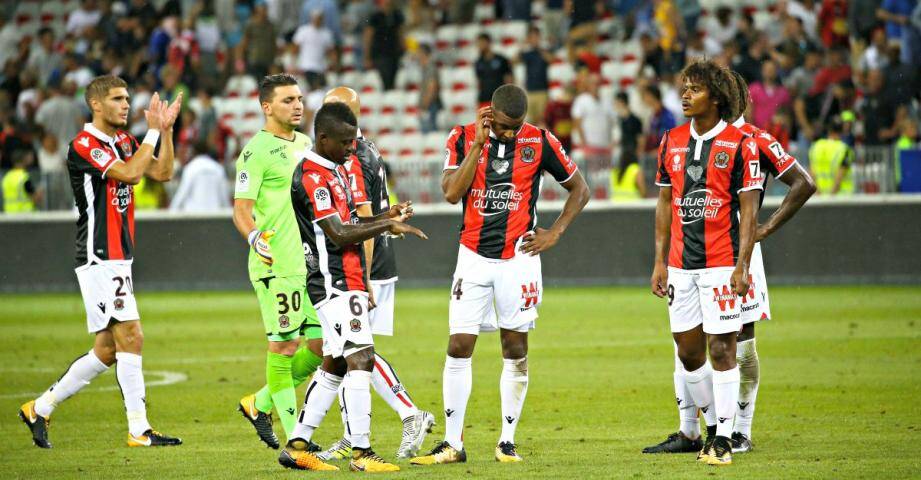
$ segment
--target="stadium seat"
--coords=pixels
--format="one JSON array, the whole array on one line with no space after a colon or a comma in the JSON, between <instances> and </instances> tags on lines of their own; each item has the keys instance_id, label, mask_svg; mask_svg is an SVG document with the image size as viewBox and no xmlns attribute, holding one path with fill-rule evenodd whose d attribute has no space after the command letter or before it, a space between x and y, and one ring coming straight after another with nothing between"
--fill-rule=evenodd
<instances>
[{"instance_id":1,"label":"stadium seat","mask_svg":"<svg viewBox=\"0 0 921 480\"><path fill-rule=\"evenodd\" d=\"M564 86L570 83L575 77L575 71L572 65L568 63L557 63L549 66L548 71L548 78L552 85L555 84Z\"/></svg>"},{"instance_id":2,"label":"stadium seat","mask_svg":"<svg viewBox=\"0 0 921 480\"><path fill-rule=\"evenodd\" d=\"M460 30L456 46L460 48L470 45L475 45L476 38L482 31L482 26L474 23L472 24L466 24L461 27Z\"/></svg>"},{"instance_id":3,"label":"stadium seat","mask_svg":"<svg viewBox=\"0 0 921 480\"><path fill-rule=\"evenodd\" d=\"M456 46L460 33L460 26L450 24L439 27L436 32L435 48L439 50L448 50L452 49Z\"/></svg>"},{"instance_id":4,"label":"stadium seat","mask_svg":"<svg viewBox=\"0 0 921 480\"><path fill-rule=\"evenodd\" d=\"M490 3L481 2L477 2L474 12L474 21L480 23L484 24L493 22L495 19L495 7Z\"/></svg>"}]
</instances>

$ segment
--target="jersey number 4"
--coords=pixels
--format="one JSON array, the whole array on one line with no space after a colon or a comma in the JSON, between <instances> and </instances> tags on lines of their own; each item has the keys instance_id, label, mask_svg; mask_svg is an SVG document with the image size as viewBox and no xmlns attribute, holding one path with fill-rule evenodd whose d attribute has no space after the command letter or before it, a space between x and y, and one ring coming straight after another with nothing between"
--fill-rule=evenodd
<instances>
[{"instance_id":1,"label":"jersey number 4","mask_svg":"<svg viewBox=\"0 0 921 480\"><path fill-rule=\"evenodd\" d=\"M452 295L458 300L460 300L463 293L461 286L462 284L462 278L458 278L455 283L452 290Z\"/></svg>"}]
</instances>

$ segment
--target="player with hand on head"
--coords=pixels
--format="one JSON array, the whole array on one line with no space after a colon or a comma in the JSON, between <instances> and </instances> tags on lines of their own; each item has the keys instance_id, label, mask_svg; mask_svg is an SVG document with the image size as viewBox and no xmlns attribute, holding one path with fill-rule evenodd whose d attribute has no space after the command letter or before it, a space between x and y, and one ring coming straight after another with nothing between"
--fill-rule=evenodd
<instances>
[{"instance_id":1,"label":"player with hand on head","mask_svg":"<svg viewBox=\"0 0 921 480\"><path fill-rule=\"evenodd\" d=\"M181 108L181 93L171 104L161 101L158 94L153 95L145 115L149 129L141 144L126 130L130 106L127 85L120 77L108 75L94 78L85 89L85 100L92 113L92 119L68 146L67 164L78 212L76 243L76 273L85 305L88 329L95 337L93 349L72 362L60 379L36 399L21 405L19 417L29 428L35 445L42 448L52 448L47 435L50 415L60 403L75 394L114 364L128 419L128 446L168 446L182 444L180 439L167 436L153 430L147 419L145 386L142 368L142 345L144 340L133 290L132 269L134 242L134 198L132 186L138 184L145 175L159 181L168 181L172 177L174 160L173 127ZM154 155L159 140L159 155Z\"/></svg>"},{"instance_id":2,"label":"player with hand on head","mask_svg":"<svg viewBox=\"0 0 921 480\"><path fill-rule=\"evenodd\" d=\"M409 233L426 240L423 232L405 223L413 214L408 203L394 206L373 217L358 217L344 165L353 156L357 134L357 119L345 103L324 103L315 116L315 146L295 168L291 196L305 252L308 271L308 295L316 307L323 330L323 363L308 386L303 407L289 445L308 442L338 395L344 407L352 451L350 469L354 471L373 472L399 471L399 467L384 460L373 451L370 442L371 400L370 389L375 356L371 325L368 320L369 298L364 253L361 243L384 233L399 234ZM282 465L291 468L305 468L298 458L289 457L287 447L279 459Z\"/></svg>"},{"instance_id":3,"label":"player with hand on head","mask_svg":"<svg viewBox=\"0 0 921 480\"><path fill-rule=\"evenodd\" d=\"M660 143L656 183L660 188L655 220L655 261L650 288L658 297L667 297L671 327L688 395L704 415L708 434L697 459L712 465L729 465L732 461L730 441L739 393L739 369L736 363L736 337L742 325L742 300L749 290L749 267L755 240L759 194L764 187L757 144L749 136L728 123L737 112L738 94L735 81L727 70L711 61L703 60L688 65L681 73L684 84L682 95L683 112L689 122L666 132Z\"/></svg>"},{"instance_id":4,"label":"player with hand on head","mask_svg":"<svg viewBox=\"0 0 921 480\"><path fill-rule=\"evenodd\" d=\"M314 308L306 297L306 270L302 245L290 197L292 172L301 156L312 144L310 138L296 130L303 116L303 98L295 78L286 74L265 76L259 84L259 99L265 119L264 127L246 144L237 160L233 222L250 247L248 263L249 276L257 297L268 343L266 363L266 385L256 393L242 397L238 409L254 426L261 440L272 448L279 448L279 442L273 430L271 412L275 406L287 438L289 438L296 422L297 404L295 388L309 377L322 362L322 333ZM305 445L304 450L320 450L317 446ZM306 345L301 346L301 337L306 337Z\"/></svg>"},{"instance_id":5,"label":"player with hand on head","mask_svg":"<svg viewBox=\"0 0 921 480\"><path fill-rule=\"evenodd\" d=\"M373 217L392 209L403 210L411 209L411 202L390 206L384 162L377 148L371 140L363 136L359 128L354 151L344 166L358 216L364 218ZM395 286L398 278L392 240L388 235L379 235L371 239L365 240L363 244L365 259L365 281L369 287L369 320L373 335L393 335L393 330ZM396 454L397 458L410 458L416 455L427 434L435 423L434 415L418 409L390 363L375 350L371 382L374 389L401 418L403 425L402 439ZM345 431L342 438L317 456L324 460L350 458L351 452L345 405L339 404ZM340 102L347 104L357 119L360 118L360 100L357 92L347 87L336 87L325 95L324 103Z\"/></svg>"},{"instance_id":6,"label":"player with hand on head","mask_svg":"<svg viewBox=\"0 0 921 480\"><path fill-rule=\"evenodd\" d=\"M466 452L463 445L464 416L472 386L472 356L479 332L499 329L504 366L500 379L502 430L494 457L501 462L520 462L514 437L527 391L529 372L527 359L529 330L534 327L542 293L542 283L539 254L553 247L589 200L589 188L553 133L524 122L527 111L527 94L519 87L507 83L494 91L490 106L479 109L475 123L454 127L448 138L442 186L445 198L450 203L463 202L463 217L458 258L453 280L449 309L449 339L443 375L443 389L446 426L445 438L429 454L412 459L411 463L421 465L466 462ZM569 193L562 212L549 229L537 228L536 205L544 172L550 173Z\"/></svg>"}]
</instances>

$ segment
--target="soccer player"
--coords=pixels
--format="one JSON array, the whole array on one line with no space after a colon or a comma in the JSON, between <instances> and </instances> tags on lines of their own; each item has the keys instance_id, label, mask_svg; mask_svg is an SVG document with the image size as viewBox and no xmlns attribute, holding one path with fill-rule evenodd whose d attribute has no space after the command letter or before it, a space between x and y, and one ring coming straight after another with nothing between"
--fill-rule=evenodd
<instances>
[{"instance_id":1,"label":"soccer player","mask_svg":"<svg viewBox=\"0 0 921 480\"><path fill-rule=\"evenodd\" d=\"M697 459L713 465L729 465L732 461L731 437L739 393L739 369L736 363L736 337L742 325L742 297L748 293L750 262L755 240L759 191L763 189L763 179L757 145L749 136L727 123L737 112L738 95L735 81L729 72L711 61L698 61L687 66L682 73L684 84L682 99L683 114L691 121L665 133L660 143L656 183L661 187L656 210L655 263L651 283L653 293L660 297L667 297L671 327L687 391L694 404L703 411L707 427L707 437Z\"/></svg>"},{"instance_id":2,"label":"soccer player","mask_svg":"<svg viewBox=\"0 0 921 480\"><path fill-rule=\"evenodd\" d=\"M303 98L295 78L286 74L265 76L259 84L259 99L265 119L264 127L246 144L237 160L233 222L250 247L248 262L249 277L257 297L268 343L266 366L267 385L255 394L247 395L240 401L239 409L255 428L260 438L271 448L279 448L279 443L272 429L271 409L275 406L288 440L296 422L297 405L295 387L309 377L322 361L322 333L314 308L306 297L306 269L300 237L290 198L291 176L298 161L311 144L309 137L297 131L303 114ZM305 453L295 447L288 444L289 456L297 457ZM306 346L301 346L301 336L307 339Z\"/></svg>"},{"instance_id":3,"label":"soccer player","mask_svg":"<svg viewBox=\"0 0 921 480\"><path fill-rule=\"evenodd\" d=\"M795 214L815 191L815 185L812 179L795 158L788 154L770 134L745 121L744 116L750 105L747 83L738 72L732 71L739 97L738 112L732 116L735 120L733 125L752 137L758 145L761 169L766 175L770 174L790 187L781 205L764 224L758 226L750 266L750 285L748 294L742 300L742 329L737 338L736 357L740 373L740 391L732 441L733 453L749 452L753 447L751 440L751 428L760 378L760 368L755 343L755 322L771 318L767 285L760 245L760 241L775 232ZM645 448L643 453L678 453L700 450L699 441L700 434L697 408L685 392L686 387L679 363L676 363L675 386L681 420L679 431L671 435L660 444ZM763 190L759 205L763 202Z\"/></svg>"},{"instance_id":4,"label":"soccer player","mask_svg":"<svg viewBox=\"0 0 921 480\"><path fill-rule=\"evenodd\" d=\"M553 133L524 122L527 111L527 95L520 87L508 83L495 90L489 106L479 109L475 123L455 127L448 137L442 187L445 199L451 203L463 202L463 220L458 257L449 304L449 339L443 377L443 389L446 424L445 439L427 455L412 459L410 463L422 465L465 462L466 458L462 437L465 412L472 385L472 356L479 332L499 329L504 363L499 385L502 417L502 429L494 457L501 462L520 462L514 438L528 387L528 331L534 327L542 294L542 283L539 254L554 246L588 201L589 191L586 182ZM537 228L536 204L545 170L569 192L562 212L549 229Z\"/></svg>"},{"instance_id":5,"label":"soccer player","mask_svg":"<svg viewBox=\"0 0 921 480\"><path fill-rule=\"evenodd\" d=\"M380 235L363 242L366 267L365 272L366 284L370 285L369 294L369 320L373 335L393 335L393 329L395 286L397 279L396 263L392 244L389 235ZM373 388L401 418L403 424L402 439L395 456L403 459L415 456L435 422L434 415L418 409L393 368L375 349L374 364L371 379ZM383 160L378 150L371 140L363 136L359 128L354 152L344 166L358 216L366 218L382 214L390 209L389 197ZM339 404L345 431L342 438L318 456L323 460L349 458L351 451L345 405ZM357 119L360 118L360 100L357 92L347 87L337 87L327 93L323 103L341 102L347 104Z\"/></svg>"},{"instance_id":6,"label":"soccer player","mask_svg":"<svg viewBox=\"0 0 921 480\"><path fill-rule=\"evenodd\" d=\"M126 82L117 76L107 75L94 78L85 89L85 100L92 113L92 119L68 146L67 164L78 212L76 243L76 273L86 310L88 331L95 336L94 346L90 351L74 360L57 382L36 399L21 405L19 416L29 428L35 445L42 448L53 447L48 438L48 425L51 414L60 403L75 394L114 364L128 419L128 445L133 447L180 445L182 441L153 430L147 419L145 386L142 365L143 335L133 289L132 268L135 231L133 185L137 185L145 175L159 181L169 181L173 173L174 148L172 143L173 127L180 110L181 95L170 105L160 101L158 94L153 95L145 115L149 129L141 144L126 130L129 111L129 95ZM159 139L159 155L155 157L154 151Z\"/></svg>"},{"instance_id":7,"label":"soccer player","mask_svg":"<svg viewBox=\"0 0 921 480\"><path fill-rule=\"evenodd\" d=\"M412 207L407 203L395 205L375 217L358 217L343 165L354 154L358 120L345 103L325 103L317 112L315 119L315 146L295 168L291 194L308 267L308 295L316 307L323 330L323 364L317 371L307 389L304 405L293 435L295 442L308 443L337 395L344 407L352 451L350 469L354 471L373 472L399 471L399 467L384 460L372 450L370 442L371 398L370 393L371 373L375 358L371 326L368 318L369 300L365 261L361 242L386 232L398 234L411 233L425 240L425 233L403 222L412 216ZM286 457L283 450L280 462L288 468L306 468L298 459ZM337 469L327 463L323 469Z\"/></svg>"}]
</instances>

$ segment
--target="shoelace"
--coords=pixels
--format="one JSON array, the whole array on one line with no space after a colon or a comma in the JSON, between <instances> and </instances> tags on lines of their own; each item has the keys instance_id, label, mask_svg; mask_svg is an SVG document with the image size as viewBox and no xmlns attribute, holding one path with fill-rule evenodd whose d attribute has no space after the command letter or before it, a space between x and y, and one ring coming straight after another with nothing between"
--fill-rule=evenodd
<instances>
[{"instance_id":1,"label":"shoelace","mask_svg":"<svg viewBox=\"0 0 921 480\"><path fill-rule=\"evenodd\" d=\"M431 455L435 455L443 453L446 450L449 445L447 442L442 442L437 444L435 448L432 450Z\"/></svg>"},{"instance_id":2,"label":"shoelace","mask_svg":"<svg viewBox=\"0 0 921 480\"><path fill-rule=\"evenodd\" d=\"M511 456L513 456L517 455L515 445L507 442L500 445L500 450L503 454Z\"/></svg>"},{"instance_id":3,"label":"shoelace","mask_svg":"<svg viewBox=\"0 0 921 480\"><path fill-rule=\"evenodd\" d=\"M369 449L364 451L361 458L364 458L368 460L377 462L381 463L385 463L384 459L377 454L372 450Z\"/></svg>"},{"instance_id":4,"label":"shoelace","mask_svg":"<svg viewBox=\"0 0 921 480\"><path fill-rule=\"evenodd\" d=\"M271 417L266 415L266 422L255 422L256 429L260 437L266 436L270 437L275 435L272 427Z\"/></svg>"}]
</instances>

